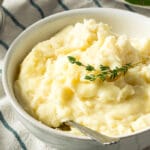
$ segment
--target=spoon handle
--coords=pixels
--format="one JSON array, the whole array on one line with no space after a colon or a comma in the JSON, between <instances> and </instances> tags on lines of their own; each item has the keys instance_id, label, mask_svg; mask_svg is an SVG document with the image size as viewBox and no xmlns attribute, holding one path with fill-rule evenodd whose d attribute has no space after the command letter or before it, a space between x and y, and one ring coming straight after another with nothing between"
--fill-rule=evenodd
<instances>
[{"instance_id":1,"label":"spoon handle","mask_svg":"<svg viewBox=\"0 0 150 150\"><path fill-rule=\"evenodd\" d=\"M90 137L98 142L103 145L107 145L116 143L120 140L119 138L115 138L109 137L100 133L97 132L91 129L81 125L73 121L66 121L65 124L73 127L76 128L85 135L89 136Z\"/></svg>"}]
</instances>

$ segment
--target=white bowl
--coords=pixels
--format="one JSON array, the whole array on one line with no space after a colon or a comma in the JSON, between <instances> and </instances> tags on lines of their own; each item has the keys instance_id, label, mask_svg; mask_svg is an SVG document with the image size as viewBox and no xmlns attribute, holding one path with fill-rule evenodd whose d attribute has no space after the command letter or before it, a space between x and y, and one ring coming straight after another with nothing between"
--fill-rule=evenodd
<instances>
[{"instance_id":1,"label":"white bowl","mask_svg":"<svg viewBox=\"0 0 150 150\"><path fill-rule=\"evenodd\" d=\"M81 9L68 11L56 14L39 21L31 26L22 33L17 38L10 47L6 56L3 71L3 83L5 91L10 101L14 108L17 113L18 118L24 125L28 130L40 139L50 144L54 147L67 150L75 150L73 149L79 150L104 149L104 147L100 145L96 142L86 137L82 137L70 135L60 131L57 131L41 123L35 119L26 112L24 110L17 100L14 93L13 85L17 71L19 65L32 48L35 45L39 42L47 39L51 37L55 33L64 27L70 24L80 21L84 18L93 18L97 20L108 24L112 26L113 31L119 34L126 34L133 37L145 37L150 36L150 19L140 15L133 13L121 10L106 8L88 8L86 9ZM147 133L149 129L136 133L123 137L121 137L121 141L126 140L124 139L132 140L135 135L139 135ZM111 149L118 147L119 144L107 146Z\"/></svg>"}]
</instances>

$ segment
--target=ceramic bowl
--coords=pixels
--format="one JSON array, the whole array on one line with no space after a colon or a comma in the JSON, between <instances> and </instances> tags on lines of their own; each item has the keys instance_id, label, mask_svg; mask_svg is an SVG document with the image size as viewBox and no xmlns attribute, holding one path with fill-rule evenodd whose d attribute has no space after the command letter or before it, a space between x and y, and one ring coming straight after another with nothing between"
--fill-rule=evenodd
<instances>
[{"instance_id":1,"label":"ceramic bowl","mask_svg":"<svg viewBox=\"0 0 150 150\"><path fill-rule=\"evenodd\" d=\"M126 34L133 37L150 37L150 19L144 16L133 13L126 11L116 9L104 8L88 8L84 9L72 10L63 12L53 15L47 17L35 23L29 27L17 37L13 43L10 47L6 56L3 71L3 83L5 91L13 107L17 114L18 118L27 129L37 137L43 141L50 144L50 145L59 149L70 150L88 150L95 149L93 150L102 149L116 149L122 146L126 146L126 149L132 149L136 146L135 141L137 137L142 138L148 134L150 130L148 129L139 132L134 134L121 137L121 142L114 145L110 145L105 147L87 137L85 137L70 135L61 131L58 131L47 126L38 121L28 114L19 103L14 93L14 82L19 64L20 64L25 57L30 51L38 42L43 41L50 38L50 37L61 29L70 24L73 24L86 18L93 18L97 20L97 21L101 21L108 24L112 27L113 31L119 34Z\"/></svg>"}]
</instances>

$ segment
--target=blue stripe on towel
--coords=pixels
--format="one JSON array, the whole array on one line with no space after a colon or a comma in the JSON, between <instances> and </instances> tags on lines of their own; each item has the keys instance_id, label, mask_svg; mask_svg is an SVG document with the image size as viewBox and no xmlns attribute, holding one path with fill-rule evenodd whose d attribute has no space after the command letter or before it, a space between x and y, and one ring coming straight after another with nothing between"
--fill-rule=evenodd
<instances>
[{"instance_id":1,"label":"blue stripe on towel","mask_svg":"<svg viewBox=\"0 0 150 150\"><path fill-rule=\"evenodd\" d=\"M102 7L98 0L93 0L93 1L98 7Z\"/></svg>"},{"instance_id":2,"label":"blue stripe on towel","mask_svg":"<svg viewBox=\"0 0 150 150\"><path fill-rule=\"evenodd\" d=\"M128 4L124 4L124 5L129 11L136 12L136 11L131 8Z\"/></svg>"},{"instance_id":3,"label":"blue stripe on towel","mask_svg":"<svg viewBox=\"0 0 150 150\"><path fill-rule=\"evenodd\" d=\"M65 5L67 4L63 4L65 3L61 0L58 0L59 5L65 10L69 10L68 6Z\"/></svg>"},{"instance_id":4,"label":"blue stripe on towel","mask_svg":"<svg viewBox=\"0 0 150 150\"><path fill-rule=\"evenodd\" d=\"M15 24L23 30L25 29L25 26L20 23L15 17L16 16L12 16L14 15L12 14L4 7L2 7L6 15L8 15Z\"/></svg>"},{"instance_id":5,"label":"blue stripe on towel","mask_svg":"<svg viewBox=\"0 0 150 150\"><path fill-rule=\"evenodd\" d=\"M1 40L0 39L0 44L6 49L10 48L9 47L8 44Z\"/></svg>"},{"instance_id":6,"label":"blue stripe on towel","mask_svg":"<svg viewBox=\"0 0 150 150\"><path fill-rule=\"evenodd\" d=\"M0 120L5 128L8 129L11 133L12 131L12 133L15 137L19 143L22 149L23 150L27 150L27 149L24 143L21 139L17 132L11 127L9 125L5 119L1 111L0 112Z\"/></svg>"},{"instance_id":7,"label":"blue stripe on towel","mask_svg":"<svg viewBox=\"0 0 150 150\"><path fill-rule=\"evenodd\" d=\"M29 0L29 1L33 7L37 10L38 10L39 14L40 12L41 18L42 18L46 17L45 16L43 11L38 4L33 1L35 0Z\"/></svg>"}]
</instances>

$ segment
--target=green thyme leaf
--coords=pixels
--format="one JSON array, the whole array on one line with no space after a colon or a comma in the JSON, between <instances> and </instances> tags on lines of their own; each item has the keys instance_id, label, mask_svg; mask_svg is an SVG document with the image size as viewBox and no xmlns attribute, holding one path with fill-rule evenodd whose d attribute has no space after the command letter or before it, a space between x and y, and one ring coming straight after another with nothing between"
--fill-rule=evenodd
<instances>
[{"instance_id":1,"label":"green thyme leaf","mask_svg":"<svg viewBox=\"0 0 150 150\"><path fill-rule=\"evenodd\" d=\"M74 62L79 66L83 66L84 65L80 62L78 61Z\"/></svg>"},{"instance_id":2,"label":"green thyme leaf","mask_svg":"<svg viewBox=\"0 0 150 150\"><path fill-rule=\"evenodd\" d=\"M93 74L89 74L91 75L87 75L83 78L90 81L95 81L96 80L96 76Z\"/></svg>"},{"instance_id":3,"label":"green thyme leaf","mask_svg":"<svg viewBox=\"0 0 150 150\"><path fill-rule=\"evenodd\" d=\"M111 79L112 80L116 79L116 78L118 75L118 69L117 68L113 70L111 70L110 80Z\"/></svg>"},{"instance_id":4,"label":"green thyme leaf","mask_svg":"<svg viewBox=\"0 0 150 150\"><path fill-rule=\"evenodd\" d=\"M73 64L76 62L76 58L72 57L73 56L68 56L69 61Z\"/></svg>"},{"instance_id":5,"label":"green thyme leaf","mask_svg":"<svg viewBox=\"0 0 150 150\"><path fill-rule=\"evenodd\" d=\"M100 70L103 71L107 71L111 69L109 68L111 67L107 66L100 65Z\"/></svg>"},{"instance_id":6,"label":"green thyme leaf","mask_svg":"<svg viewBox=\"0 0 150 150\"><path fill-rule=\"evenodd\" d=\"M95 68L93 66L89 65L87 65L86 68L86 70L91 71L95 70Z\"/></svg>"},{"instance_id":7,"label":"green thyme leaf","mask_svg":"<svg viewBox=\"0 0 150 150\"><path fill-rule=\"evenodd\" d=\"M105 81L107 77L107 74L105 73L106 74L102 73L100 74L97 75L97 76L100 80Z\"/></svg>"}]
</instances>

